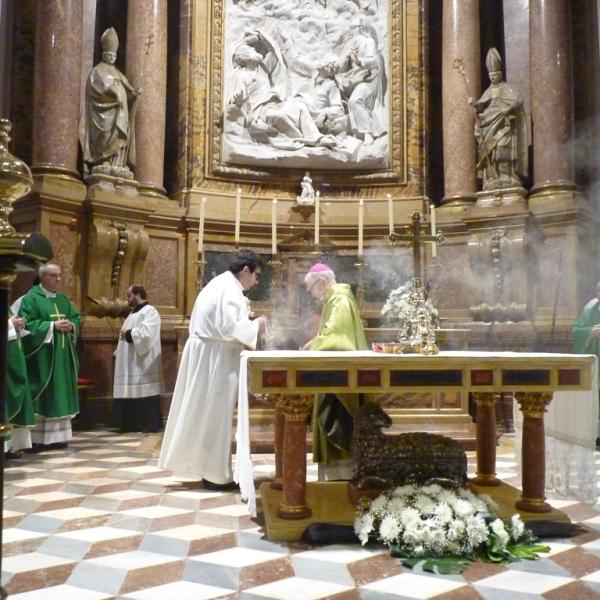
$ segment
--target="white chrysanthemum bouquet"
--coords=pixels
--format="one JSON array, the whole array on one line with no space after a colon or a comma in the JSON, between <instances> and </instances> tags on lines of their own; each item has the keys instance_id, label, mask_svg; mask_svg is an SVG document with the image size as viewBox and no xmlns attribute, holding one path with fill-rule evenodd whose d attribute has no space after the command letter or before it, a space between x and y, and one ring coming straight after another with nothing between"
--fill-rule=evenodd
<instances>
[{"instance_id":1,"label":"white chrysanthemum bouquet","mask_svg":"<svg viewBox=\"0 0 600 600\"><path fill-rule=\"evenodd\" d=\"M371 502L364 499L359 507L354 529L363 545L369 540L376 539L388 546L392 555L401 558L405 566L412 567L425 559L424 570L443 573L458 573L466 569L470 561L495 562L505 563L524 559L538 559L538 552L549 551L549 547L535 544L537 538L527 529L517 513L510 520L497 517L498 507L488 495L476 495L467 489L449 490L435 484L427 486L405 485L380 496Z\"/></svg>"},{"instance_id":2,"label":"white chrysanthemum bouquet","mask_svg":"<svg viewBox=\"0 0 600 600\"><path fill-rule=\"evenodd\" d=\"M384 318L384 326L394 328L400 328L404 327L406 318L411 314L411 305L409 301L409 297L412 290L412 281L407 283L393 290L389 295L381 311ZM431 317L431 323L433 327L437 327L438 323L438 311L429 298L426 298L424 305Z\"/></svg>"}]
</instances>

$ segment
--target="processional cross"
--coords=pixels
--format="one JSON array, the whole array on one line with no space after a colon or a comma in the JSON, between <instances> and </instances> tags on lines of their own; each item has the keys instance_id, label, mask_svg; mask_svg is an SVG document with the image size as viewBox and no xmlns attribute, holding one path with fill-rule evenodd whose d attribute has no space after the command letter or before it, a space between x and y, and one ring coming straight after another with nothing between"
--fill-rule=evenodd
<instances>
[{"instance_id":1,"label":"processional cross","mask_svg":"<svg viewBox=\"0 0 600 600\"><path fill-rule=\"evenodd\" d=\"M421 213L416 209L411 217L412 221L412 235L408 234L398 234L393 230L387 237L393 245L398 241L406 241L413 244L413 277L420 279L420 255L422 243L428 243L441 244L446 240L442 233L438 232L434 235L423 235L421 232Z\"/></svg>"}]
</instances>

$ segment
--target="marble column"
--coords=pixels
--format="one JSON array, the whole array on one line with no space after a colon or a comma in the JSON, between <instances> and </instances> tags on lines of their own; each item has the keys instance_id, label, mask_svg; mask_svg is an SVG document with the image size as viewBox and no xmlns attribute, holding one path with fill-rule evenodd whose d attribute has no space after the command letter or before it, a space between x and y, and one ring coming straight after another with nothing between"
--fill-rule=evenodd
<instances>
[{"instance_id":1,"label":"marble column","mask_svg":"<svg viewBox=\"0 0 600 600\"><path fill-rule=\"evenodd\" d=\"M133 87L143 89L138 101L135 122L136 160L135 171L135 179L140 183L139 194L161 197L166 197L166 191L163 186L166 97L167 35L167 0L128 0L128 17L126 63L126 76Z\"/></svg>"},{"instance_id":2,"label":"marble column","mask_svg":"<svg viewBox=\"0 0 600 600\"><path fill-rule=\"evenodd\" d=\"M533 134L534 179L531 196L543 196L566 190L575 190L574 175L574 154L573 79L572 68L570 11L570 0L556 0L549 2L542 0L530 0L530 56Z\"/></svg>"},{"instance_id":3,"label":"marble column","mask_svg":"<svg viewBox=\"0 0 600 600\"><path fill-rule=\"evenodd\" d=\"M78 128L80 109L81 62L83 13L83 0L45 0L37 4L35 51L33 139L32 150L32 173L37 174L51 174L80 179L77 169L78 139Z\"/></svg>"},{"instance_id":4,"label":"marble column","mask_svg":"<svg viewBox=\"0 0 600 600\"><path fill-rule=\"evenodd\" d=\"M442 205L460 206L469 205L475 202L477 189L476 174L476 145L474 135L474 113L468 102L469 95L475 98L480 96L479 4L478 0L443 0L442 58L443 143L444 159L444 183L445 187ZM460 74L463 67L465 74Z\"/></svg>"}]
</instances>

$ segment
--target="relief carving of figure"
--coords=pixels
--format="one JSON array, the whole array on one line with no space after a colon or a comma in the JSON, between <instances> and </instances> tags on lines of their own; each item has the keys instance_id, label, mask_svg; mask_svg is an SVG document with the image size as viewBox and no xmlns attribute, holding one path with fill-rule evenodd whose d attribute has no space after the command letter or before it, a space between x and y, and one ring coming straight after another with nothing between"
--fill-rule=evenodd
<instances>
[{"instance_id":1,"label":"relief carving of figure","mask_svg":"<svg viewBox=\"0 0 600 600\"><path fill-rule=\"evenodd\" d=\"M283 3L289 10L273 12L271 3L256 0L255 4L245 3L248 13L240 10L241 1L232 1L235 9L231 13L231 35L225 49L232 62L225 66L222 125L222 157L225 163L268 166L276 159L281 167L304 168L383 168L389 165L388 140L387 81L384 51L387 46L387 4L382 0L338 0L327 2L323 0L290 0ZM378 39L384 40L380 49ZM345 17L340 18L342 7Z\"/></svg>"},{"instance_id":2,"label":"relief carving of figure","mask_svg":"<svg viewBox=\"0 0 600 600\"><path fill-rule=\"evenodd\" d=\"M84 160L90 167L92 173L98 173L131 179L133 176L129 168L135 166L135 143L134 126L136 103L142 89L134 89L123 74L114 66L119 42L115 29L110 27L101 37L102 52L102 61L94 67L88 78L86 86L86 134L84 148Z\"/></svg>"},{"instance_id":3,"label":"relief carving of figure","mask_svg":"<svg viewBox=\"0 0 600 600\"><path fill-rule=\"evenodd\" d=\"M491 84L478 101L468 98L476 113L475 136L478 143L478 175L483 181L483 191L522 186L522 179L528 175L528 157L526 119L521 96L502 79L500 53L493 47L487 54L486 62Z\"/></svg>"},{"instance_id":4,"label":"relief carving of figure","mask_svg":"<svg viewBox=\"0 0 600 600\"><path fill-rule=\"evenodd\" d=\"M348 109L352 132L355 137L364 140L365 145L370 145L377 138L386 132L384 113L384 106L387 81L383 59L379 51L374 31L365 18L361 16L353 21L351 25L353 35L349 43L342 68L338 79L343 95L348 102Z\"/></svg>"}]
</instances>

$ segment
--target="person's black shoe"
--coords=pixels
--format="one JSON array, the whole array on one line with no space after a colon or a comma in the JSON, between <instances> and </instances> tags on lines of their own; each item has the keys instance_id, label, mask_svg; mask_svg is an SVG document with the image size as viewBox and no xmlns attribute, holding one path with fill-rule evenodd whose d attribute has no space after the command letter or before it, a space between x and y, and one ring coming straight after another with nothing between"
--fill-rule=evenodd
<instances>
[{"instance_id":1,"label":"person's black shoe","mask_svg":"<svg viewBox=\"0 0 600 600\"><path fill-rule=\"evenodd\" d=\"M46 448L50 450L62 450L67 448L69 443L65 442L60 442L58 443L53 443L46 445Z\"/></svg>"},{"instance_id":2,"label":"person's black shoe","mask_svg":"<svg viewBox=\"0 0 600 600\"><path fill-rule=\"evenodd\" d=\"M17 452L10 450L6 452L5 451L4 456L5 460L13 460L20 459L22 455L20 452Z\"/></svg>"},{"instance_id":3,"label":"person's black shoe","mask_svg":"<svg viewBox=\"0 0 600 600\"><path fill-rule=\"evenodd\" d=\"M205 479L202 479L203 487L208 490L215 491L239 491L240 488L238 484L234 481L222 484L215 483Z\"/></svg>"},{"instance_id":4,"label":"person's black shoe","mask_svg":"<svg viewBox=\"0 0 600 600\"><path fill-rule=\"evenodd\" d=\"M31 448L28 448L24 450L25 453L30 454L35 454L40 453L46 450L47 448L46 446L42 444L34 443Z\"/></svg>"}]
</instances>

